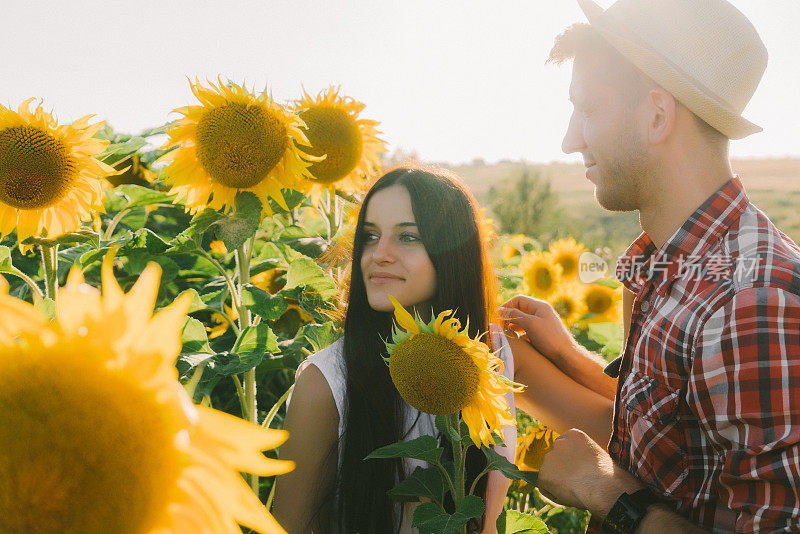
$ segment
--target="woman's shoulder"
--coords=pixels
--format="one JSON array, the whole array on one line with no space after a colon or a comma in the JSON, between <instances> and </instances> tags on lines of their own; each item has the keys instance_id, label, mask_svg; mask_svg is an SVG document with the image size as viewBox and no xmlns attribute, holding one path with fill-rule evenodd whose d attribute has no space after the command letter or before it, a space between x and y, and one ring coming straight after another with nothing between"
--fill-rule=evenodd
<instances>
[{"instance_id":1,"label":"woman's shoulder","mask_svg":"<svg viewBox=\"0 0 800 534\"><path fill-rule=\"evenodd\" d=\"M328 347L310 355L298 366L295 377L296 384L306 369L311 366L315 367L325 380L318 383L318 387L325 389L329 389L334 399L338 413L341 414L343 409L345 381L345 373L343 351L343 337L328 346Z\"/></svg>"},{"instance_id":2,"label":"woman's shoulder","mask_svg":"<svg viewBox=\"0 0 800 534\"><path fill-rule=\"evenodd\" d=\"M300 365L311 363L317 365L330 365L334 364L339 365L343 364L343 356L344 338L342 337L326 347L308 356Z\"/></svg>"}]
</instances>

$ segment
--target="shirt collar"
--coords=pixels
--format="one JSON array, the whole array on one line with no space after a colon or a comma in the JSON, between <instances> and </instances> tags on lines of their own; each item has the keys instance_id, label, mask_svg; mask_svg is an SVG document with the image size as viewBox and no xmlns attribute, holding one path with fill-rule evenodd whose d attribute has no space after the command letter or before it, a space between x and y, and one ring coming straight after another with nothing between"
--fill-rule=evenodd
<instances>
[{"instance_id":1,"label":"shirt collar","mask_svg":"<svg viewBox=\"0 0 800 534\"><path fill-rule=\"evenodd\" d=\"M637 294L648 277L654 281L659 294L665 296L669 286L680 273L682 266L700 261L709 250L716 245L745 209L749 201L740 179L734 176L700 205L658 251L651 238L644 232L634 241L619 260L616 267L616 275L626 288Z\"/></svg>"}]
</instances>

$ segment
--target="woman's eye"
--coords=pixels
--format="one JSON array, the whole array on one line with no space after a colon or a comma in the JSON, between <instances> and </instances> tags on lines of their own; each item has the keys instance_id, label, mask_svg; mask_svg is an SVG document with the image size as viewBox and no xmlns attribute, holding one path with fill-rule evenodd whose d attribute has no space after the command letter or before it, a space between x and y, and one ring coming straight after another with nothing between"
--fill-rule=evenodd
<instances>
[{"instance_id":1,"label":"woman's eye","mask_svg":"<svg viewBox=\"0 0 800 534\"><path fill-rule=\"evenodd\" d=\"M409 233L404 233L400 235L400 241L410 243L415 242L419 242L420 240L419 236Z\"/></svg>"},{"instance_id":2,"label":"woman's eye","mask_svg":"<svg viewBox=\"0 0 800 534\"><path fill-rule=\"evenodd\" d=\"M364 236L363 241L366 243L370 243L375 242L379 240L379 235L373 232L368 232L364 234Z\"/></svg>"}]
</instances>

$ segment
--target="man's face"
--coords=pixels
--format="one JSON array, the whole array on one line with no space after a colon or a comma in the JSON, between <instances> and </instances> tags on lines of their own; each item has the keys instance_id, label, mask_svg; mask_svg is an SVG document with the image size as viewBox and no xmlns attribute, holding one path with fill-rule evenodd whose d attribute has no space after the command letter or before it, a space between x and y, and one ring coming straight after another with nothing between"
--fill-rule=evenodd
<instances>
[{"instance_id":1,"label":"man's face","mask_svg":"<svg viewBox=\"0 0 800 534\"><path fill-rule=\"evenodd\" d=\"M562 150L566 153L581 152L587 169L586 176L595 186L595 195L599 204L608 210L617 211L632 211L640 208L643 197L654 164L647 151L646 135L647 129L635 100L644 101L624 91L624 85L607 64L594 58L578 58L574 61L570 98L574 108L568 129L562 143Z\"/></svg>"}]
</instances>

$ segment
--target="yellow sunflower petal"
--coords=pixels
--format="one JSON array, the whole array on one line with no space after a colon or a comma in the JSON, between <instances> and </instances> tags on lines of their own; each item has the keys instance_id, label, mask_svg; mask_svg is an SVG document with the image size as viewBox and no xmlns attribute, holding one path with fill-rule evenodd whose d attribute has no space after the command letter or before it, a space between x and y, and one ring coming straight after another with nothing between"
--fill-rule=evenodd
<instances>
[{"instance_id":1,"label":"yellow sunflower petal","mask_svg":"<svg viewBox=\"0 0 800 534\"><path fill-rule=\"evenodd\" d=\"M398 324L407 331L413 334L417 334L420 332L419 327L414 319L408 311L391 295L388 295L394 307L395 314L395 318Z\"/></svg>"}]
</instances>

